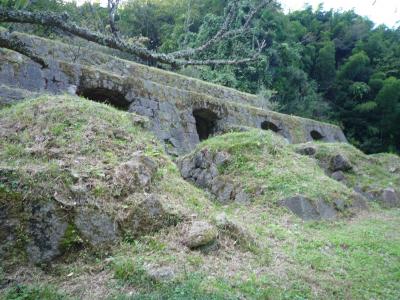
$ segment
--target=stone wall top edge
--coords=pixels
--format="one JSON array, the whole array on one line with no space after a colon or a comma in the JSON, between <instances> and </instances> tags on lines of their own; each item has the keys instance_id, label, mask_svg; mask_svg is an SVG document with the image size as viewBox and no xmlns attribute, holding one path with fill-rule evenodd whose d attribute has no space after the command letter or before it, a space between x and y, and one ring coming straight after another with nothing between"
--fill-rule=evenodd
<instances>
[{"instance_id":1,"label":"stone wall top edge","mask_svg":"<svg viewBox=\"0 0 400 300\"><path fill-rule=\"evenodd\" d=\"M218 94L218 96L223 97L225 93L227 97L234 96L238 97L238 101L247 101L253 104L258 97L255 95L243 92L227 87L211 83L194 78L189 77L176 73L170 71L157 68L126 60L103 53L94 51L90 51L95 54L111 61L117 61L126 65L129 67L132 74L136 71L138 76L142 76L145 80L152 76L154 82L157 77L165 83L167 78L172 81L171 84L187 87L192 84L191 88L203 90L212 93ZM34 43L40 42L47 44L57 45L60 47L69 49L76 46L67 45L61 41L55 40L50 40L42 37L30 35L25 33L16 32L15 34L21 37L29 38L30 41Z\"/></svg>"},{"instance_id":2,"label":"stone wall top edge","mask_svg":"<svg viewBox=\"0 0 400 300\"><path fill-rule=\"evenodd\" d=\"M337 125L327 123L301 117L258 108L250 105L228 101L221 99L202 93L197 92L164 85L160 83L140 78L128 77L128 78L100 70L92 66L82 66L81 71L82 73L87 74L93 73L93 76L101 74L107 78L117 81L120 84L124 85L126 90L133 89L144 89L144 92L151 92L159 101L180 102L184 106L192 106L196 104L207 103L224 107L229 110L246 110L255 116L262 117L272 117L289 122L292 120L298 122L305 124L310 124L328 126L332 128L339 129ZM170 94L176 95L174 99L167 99L164 95L172 95ZM152 85L156 88L150 91L146 90L150 83ZM63 64L69 65L69 64L63 61ZM145 84L146 80L149 84Z\"/></svg>"}]
</instances>

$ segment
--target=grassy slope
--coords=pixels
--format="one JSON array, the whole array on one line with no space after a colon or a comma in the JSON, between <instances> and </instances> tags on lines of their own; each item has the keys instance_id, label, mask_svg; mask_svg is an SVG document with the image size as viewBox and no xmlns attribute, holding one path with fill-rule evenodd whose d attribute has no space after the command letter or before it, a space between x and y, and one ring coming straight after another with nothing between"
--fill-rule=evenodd
<instances>
[{"instance_id":1,"label":"grassy slope","mask_svg":"<svg viewBox=\"0 0 400 300\"><path fill-rule=\"evenodd\" d=\"M21 193L25 199L51 199L56 192L59 200L68 203L72 189L78 182L86 187L84 197L104 209L113 209L113 204L125 197L135 187L124 185L124 178L118 178L114 173L120 164L129 161L138 151L158 163L158 170L150 190L155 193L162 191L164 195L173 194L172 205L192 211L186 204L190 203L183 196L176 197L177 194L187 192L199 198L198 202L203 204L209 202L198 190L181 180L176 167L164 153L162 148L154 137L140 126L135 115L119 111L109 106L65 95L66 96L45 96L0 110L0 169L13 171L7 181L2 183L0 189Z\"/></svg>"},{"instance_id":2,"label":"grassy slope","mask_svg":"<svg viewBox=\"0 0 400 300\"><path fill-rule=\"evenodd\" d=\"M349 144L329 143L318 143L316 158L322 161L325 161L335 154L340 153L344 154L350 161L354 167L352 171L346 174L348 182L352 186L358 186L363 189L368 190L380 189L390 187L400 189L400 159L398 155L385 153L370 155L366 155L356 148Z\"/></svg>"},{"instance_id":3,"label":"grassy slope","mask_svg":"<svg viewBox=\"0 0 400 300\"><path fill-rule=\"evenodd\" d=\"M232 155L232 159L222 171L222 173L243 184L248 193L252 194L255 198L255 203L258 204L268 205L284 198L299 194L307 196L313 199L324 199L329 202L333 199L340 198L346 198L352 193L349 189L325 175L323 170L318 165L315 160L303 155L295 153L290 145L283 139L270 131L266 131L254 129L248 132L234 133L228 134L208 140L201 144L198 148L207 148L213 151L219 151L223 150L228 152ZM258 190L259 194L261 189L262 195L256 196Z\"/></svg>"},{"instance_id":4,"label":"grassy slope","mask_svg":"<svg viewBox=\"0 0 400 300\"><path fill-rule=\"evenodd\" d=\"M27 166L54 166L60 158L32 155L32 138L43 133L52 137L58 148L73 149L73 156L85 154L85 166L73 165L81 171L89 167L97 171L90 174L99 184L103 184L101 173L105 164L116 164L115 156L119 159L129 157L130 150L139 147L161 164L154 189L167 195L175 207L193 214L195 218L212 220L220 212L224 212L252 235L260 246L256 249L244 249L222 233L219 238L220 249L207 255L197 251L190 251L182 245L181 234L183 224L134 240L127 238L107 253L82 252L72 260L58 262L46 270L30 266L22 266L12 274L0 273L0 283L3 277L12 278L23 285L12 285L0 293L5 299L78 299L82 298L143 299L262 299L270 298L275 299L398 299L400 295L400 234L397 227L400 222L400 210L387 211L374 207L369 212L352 219L329 222L304 223L284 210L277 208L273 203L281 198L298 192L311 197L323 197L328 201L334 197L348 195L350 190L326 176L313 159L293 153L293 147L271 133L256 130L246 133L234 133L207 140L199 146L217 150L229 150L234 162L221 171L235 179L246 183L245 188L252 194L258 186L264 187L264 195L257 196L252 204L244 207L233 204L222 207L214 204L207 199L207 195L182 180L174 166L151 136L138 127L133 125L129 115L103 105L65 96L54 98L45 97L0 111L0 122L19 129L26 122L33 130L14 133L14 140L0 140L1 166L18 167L23 176ZM379 166L378 182L385 184L398 178L387 175L381 167L393 161L397 162L398 158L386 155L369 165L367 157L344 145L316 145L330 149L341 147L354 163L356 158L363 162L359 166L369 170L366 183ZM177 276L173 282L160 284L151 281L145 270L147 265L167 266L175 269ZM44 180L40 181L48 191L63 191L63 180L46 171L52 187ZM103 125L94 139L97 147L83 139L93 124ZM121 141L108 133L117 127L134 138L127 141ZM112 198L108 192L97 194L99 201ZM106 154L115 148L121 153ZM61 155L61 159L71 163L67 156ZM48 169L58 173L62 171L54 167ZM66 172L65 178L69 178L71 172ZM356 172L348 176L357 176Z\"/></svg>"}]
</instances>

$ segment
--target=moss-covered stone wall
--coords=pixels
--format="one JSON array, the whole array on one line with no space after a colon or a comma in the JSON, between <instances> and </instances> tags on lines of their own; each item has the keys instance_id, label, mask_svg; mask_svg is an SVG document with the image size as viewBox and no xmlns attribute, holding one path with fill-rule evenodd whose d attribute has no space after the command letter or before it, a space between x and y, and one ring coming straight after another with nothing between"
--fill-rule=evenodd
<instances>
[{"instance_id":1,"label":"moss-covered stone wall","mask_svg":"<svg viewBox=\"0 0 400 300\"><path fill-rule=\"evenodd\" d=\"M201 137L238 129L242 130L246 127L270 129L285 137L289 142L298 143L318 139L331 142L345 142L346 139L340 127L311 120L283 114L263 109L257 105L258 97L228 88L212 84L170 72L127 61L102 53L41 38L17 33L19 37L25 40L35 51L48 59L49 68L41 69L39 65L20 54L0 48L0 107L42 93L58 94L63 93L77 94L93 100L106 102L119 108L123 108L149 118L149 127L158 138L165 143L172 154L181 154L192 150L199 142Z\"/></svg>"}]
</instances>

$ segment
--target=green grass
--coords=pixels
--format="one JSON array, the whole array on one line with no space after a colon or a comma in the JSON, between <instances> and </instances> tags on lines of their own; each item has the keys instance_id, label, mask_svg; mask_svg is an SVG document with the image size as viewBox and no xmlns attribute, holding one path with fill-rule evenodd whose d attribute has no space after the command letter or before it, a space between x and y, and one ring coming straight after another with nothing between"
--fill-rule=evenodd
<instances>
[{"instance_id":1,"label":"green grass","mask_svg":"<svg viewBox=\"0 0 400 300\"><path fill-rule=\"evenodd\" d=\"M133 286L144 288L150 288L152 285L152 280L147 274L141 262L131 257L123 257L117 258L113 261L112 267L115 275L115 278L126 284L135 285Z\"/></svg>"},{"instance_id":2,"label":"green grass","mask_svg":"<svg viewBox=\"0 0 400 300\"><path fill-rule=\"evenodd\" d=\"M350 224L346 222L333 224L321 223L313 227L308 225L302 234L297 237L298 245L294 249L288 246L286 250L303 269L310 270L318 282L320 295L326 298L355 299L400 299L400 235L397 229L400 219L400 210L387 211L379 215L364 218Z\"/></svg>"},{"instance_id":3,"label":"green grass","mask_svg":"<svg viewBox=\"0 0 400 300\"><path fill-rule=\"evenodd\" d=\"M71 298L59 291L53 286L44 284L42 285L18 285L8 290L4 296L4 300L66 300ZM1 297L1 290L0 295Z\"/></svg>"},{"instance_id":4,"label":"green grass","mask_svg":"<svg viewBox=\"0 0 400 300\"><path fill-rule=\"evenodd\" d=\"M398 299L400 295L398 287L400 282L400 235L397 230L400 219L400 210L393 211L379 211L351 222L345 221L330 223L321 222L305 224L293 223L291 227L270 226L275 235L278 231L282 236L273 237L277 242L272 251L282 254L288 263L282 275L275 269L281 267L274 265L261 270L259 255L253 267L243 270L244 274L238 274L237 278L230 279L215 275L213 271L207 274L188 271L171 282L163 283L152 282L143 267L143 257L155 261L165 261L168 249L157 241L156 237L140 242L126 243L123 257L116 257L111 263L111 270L120 284L109 286L109 291L113 295L110 299L276 299ZM55 293L55 289L40 288L34 286L24 286L22 291L14 287L8 293L6 299L65 299L65 292ZM191 254L187 261L197 269L207 263L204 255L195 256ZM129 287L133 288L136 292L130 296L121 291ZM173 262L173 256L167 260ZM65 277L57 279L64 281Z\"/></svg>"},{"instance_id":5,"label":"green grass","mask_svg":"<svg viewBox=\"0 0 400 300\"><path fill-rule=\"evenodd\" d=\"M28 228L29 211L23 209L27 204L54 201L63 211L64 217L71 223L60 246L67 255L70 249L80 249L87 244L80 232L71 227L73 221L74 211L63 208L73 206L76 201L85 203L84 205L97 208L113 218L117 225L117 218L133 207L133 202L138 203L150 194L161 195L160 200L172 219L165 222L165 227L179 222L195 211L200 216L205 216L213 206L204 193L182 179L177 168L151 133L135 123L131 113L123 112L106 105L81 98L67 95L59 96L43 96L11 106L0 111L0 126L4 129L0 133L0 208L13 216L19 223L22 237ZM145 187L138 183L134 173L124 174L124 164L134 159L138 153L152 160L157 170L152 174L151 183ZM25 254L25 247L32 237L28 237L18 244L21 255ZM121 237L129 235L130 229L120 224ZM19 260L7 259L7 268L17 265ZM9 234L0 230L0 236ZM187 195L191 195L191 200L187 201ZM8 251L9 256L15 256L12 252Z\"/></svg>"},{"instance_id":6,"label":"green grass","mask_svg":"<svg viewBox=\"0 0 400 300\"><path fill-rule=\"evenodd\" d=\"M171 283L161 284L152 290L140 291L134 295L130 296L127 296L123 294L118 295L112 299L123 300L157 300L161 299L182 300L190 299L195 300L213 300L236 299L236 297L232 296L230 292L226 290L225 291L221 290L208 291L203 285L204 281L204 276L197 274L190 274L183 280Z\"/></svg>"},{"instance_id":7,"label":"green grass","mask_svg":"<svg viewBox=\"0 0 400 300\"><path fill-rule=\"evenodd\" d=\"M196 152L202 149L208 149L213 152L226 151L231 154L231 160L219 170L221 174L227 176L235 182L241 184L245 190L257 204L272 204L282 199L296 195L303 195L313 200L323 199L327 202L331 202L340 198L350 204L353 197L353 188L358 187L364 190L377 190L391 187L397 189L400 185L400 158L392 154L366 155L349 144L341 143L307 143L317 149L315 157L310 157L296 153L296 149L304 145L287 144L285 140L271 131L253 129L246 132L234 132L209 139L198 145ZM329 166L330 159L336 154L341 154L347 157L353 166L352 170L345 172L347 185L337 182L327 175L325 168ZM256 196L262 191L263 196Z\"/></svg>"}]
</instances>

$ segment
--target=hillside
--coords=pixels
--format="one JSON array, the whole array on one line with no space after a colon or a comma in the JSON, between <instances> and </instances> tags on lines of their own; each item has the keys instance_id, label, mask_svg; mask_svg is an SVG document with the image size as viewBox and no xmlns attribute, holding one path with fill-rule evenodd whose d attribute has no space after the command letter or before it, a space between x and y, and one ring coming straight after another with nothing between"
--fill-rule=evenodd
<instances>
[{"instance_id":1,"label":"hillside","mask_svg":"<svg viewBox=\"0 0 400 300\"><path fill-rule=\"evenodd\" d=\"M249 203L268 206L278 204L280 200L300 195L312 202L318 202L338 208L344 206L354 209L364 209L364 198L379 202L384 206L398 206L398 200L393 203L383 195L389 191L393 191L393 196L397 198L398 188L400 184L400 175L398 165L400 161L396 155L384 154L373 156L366 155L349 144L343 143L320 143L288 144L286 140L270 131L256 130L252 129L247 132L231 133L213 138L202 143L194 153L180 159L181 172L183 177L195 182L199 186L211 190L222 203L244 199ZM244 197L225 197L228 186L239 187L248 194ZM215 156L227 156L222 164L215 161Z\"/></svg>"},{"instance_id":2,"label":"hillside","mask_svg":"<svg viewBox=\"0 0 400 300\"><path fill-rule=\"evenodd\" d=\"M194 151L173 161L150 131L148 118L74 96L43 96L0 109L0 239L6 242L1 244L0 297L7 299L283 299L301 298L394 299L400 298L398 271L400 254L399 207L400 158L395 155L384 154L368 156L348 144L313 142L293 145L272 130L249 129L245 128L207 139L198 145Z\"/></svg>"}]
</instances>

